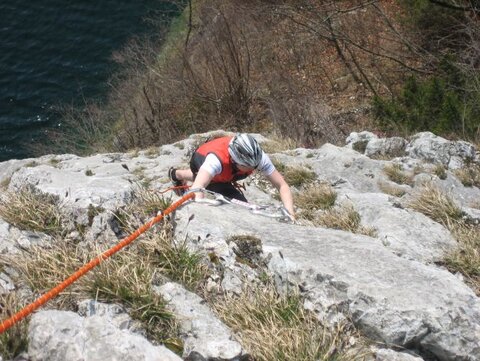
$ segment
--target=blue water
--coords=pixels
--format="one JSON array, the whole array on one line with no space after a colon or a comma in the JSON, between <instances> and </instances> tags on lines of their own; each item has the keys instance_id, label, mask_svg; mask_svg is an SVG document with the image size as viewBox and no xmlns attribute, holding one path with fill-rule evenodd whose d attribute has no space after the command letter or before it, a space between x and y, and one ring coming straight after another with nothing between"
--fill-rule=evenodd
<instances>
[{"instance_id":1,"label":"blue water","mask_svg":"<svg viewBox=\"0 0 480 361\"><path fill-rule=\"evenodd\" d=\"M68 0L0 0L0 161L33 156L26 144L40 141L45 130L59 123L58 113L54 111L58 106L70 104L81 104L88 100L96 100L104 98L108 90L107 81L116 67L110 56L116 50L120 50L132 36L143 36L155 30L146 19L156 17L166 2L149 0Z\"/></svg>"}]
</instances>

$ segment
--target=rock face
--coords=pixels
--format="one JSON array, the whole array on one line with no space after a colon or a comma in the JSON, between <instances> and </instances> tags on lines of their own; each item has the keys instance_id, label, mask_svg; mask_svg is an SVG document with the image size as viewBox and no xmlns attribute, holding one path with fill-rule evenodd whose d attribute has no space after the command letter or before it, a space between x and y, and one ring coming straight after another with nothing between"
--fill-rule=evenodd
<instances>
[{"instance_id":1,"label":"rock face","mask_svg":"<svg viewBox=\"0 0 480 361\"><path fill-rule=\"evenodd\" d=\"M413 356L406 353L399 353L392 350L386 350L385 349L377 351L375 361L421 361L422 359L418 357Z\"/></svg>"},{"instance_id":2,"label":"rock face","mask_svg":"<svg viewBox=\"0 0 480 361\"><path fill-rule=\"evenodd\" d=\"M298 149L274 155L284 165L307 166L315 172L318 181L326 182L333 186L338 195L337 202L351 204L361 217L362 224L376 229L376 236L370 237L326 228L281 223L234 205L211 206L192 201L174 213L175 237L206 256L215 253L223 269L223 279L210 279L207 288L240 293L243 280L259 277L248 265L237 263L234 246L227 241L233 235L249 235L260 239L263 257L280 291L298 287L305 297L305 307L315 312L319 318L333 323L348 317L370 338L383 344L387 349L375 350L375 361L406 360L480 361L480 300L461 278L438 266L447 252L454 250L458 245L446 228L421 214L403 206L405 202L426 180L449 192L472 224L480 220L480 212L471 202L480 199L480 189L463 185L452 170L480 160L473 146L465 142L452 142L429 133L420 133L409 140L396 137L383 139L370 132L351 133L344 148L326 144L318 149ZM35 159L35 166L25 166L33 160L0 162L0 181L13 192L29 184L40 191L58 196L74 232L77 224L85 228L83 242L107 241L116 242L117 233L111 221L111 213L129 202L138 183L148 181L151 189L166 189L168 167L187 163L190 150L198 142L199 136L193 136L175 145L162 146L157 152L141 152L137 154L106 154L83 158L72 155L48 156ZM79 306L79 313L50 310L36 312L30 323L28 354L31 360L176 360L181 359L163 347L153 345L144 337L122 308L86 301ZM179 321L184 345L184 357L188 360L241 360L246 353L232 331L216 318L201 298L172 282L154 288L167 302ZM10 254L21 252L35 244L48 244L51 240L48 236L20 230L0 219L0 252ZM404 196L386 195L382 190L383 184L393 184L383 169L391 163L412 174L412 183L396 186L402 189ZM252 203L278 202L251 183L245 195ZM6 268L0 275L0 293L10 293L16 286ZM444 165L446 176L441 178L431 171L437 164ZM88 211L93 207L99 211L94 214ZM408 352L394 352L398 347Z\"/></svg>"},{"instance_id":3,"label":"rock face","mask_svg":"<svg viewBox=\"0 0 480 361\"><path fill-rule=\"evenodd\" d=\"M192 352L202 355L205 359L226 360L237 360L241 357L243 352L242 347L236 340L232 332L221 322L217 319L209 308L200 297L186 290L180 285L173 283L168 283L157 288L157 292L162 295L169 304L170 308L179 319L181 330L184 335L184 357L188 357Z\"/></svg>"},{"instance_id":4,"label":"rock face","mask_svg":"<svg viewBox=\"0 0 480 361\"><path fill-rule=\"evenodd\" d=\"M473 145L462 141L449 141L443 138L437 136L429 132L423 132L415 135L405 151L410 157L425 160L429 162L441 164L451 169L457 169L464 166L465 161L470 160L474 160L476 155L475 149Z\"/></svg>"},{"instance_id":5,"label":"rock face","mask_svg":"<svg viewBox=\"0 0 480 361\"><path fill-rule=\"evenodd\" d=\"M335 319L339 310L353 315L355 323L372 338L389 344L429 351L442 360L476 360L480 354L480 301L473 291L452 274L437 267L400 257L371 238L340 231L278 224L267 219L258 223L258 217L246 211L226 207L209 209L206 213L203 205L193 204L182 209L179 213L182 217L178 229L182 229L191 214L195 214L186 231L192 237L204 237L209 232L211 237L226 238L230 234L253 234L262 239L264 252L272 256L268 267L276 274L279 286L286 288L294 284L301 284L308 294L308 307L316 311L321 318Z\"/></svg>"},{"instance_id":6,"label":"rock face","mask_svg":"<svg viewBox=\"0 0 480 361\"><path fill-rule=\"evenodd\" d=\"M375 242L379 242L394 253L399 256L427 263L441 261L445 253L453 250L456 246L456 242L446 228L423 215L408 209L399 208L395 206L395 198L382 193L357 193L345 192L340 195L339 199L351 202L359 213L364 225L374 227L377 235Z\"/></svg>"},{"instance_id":7,"label":"rock face","mask_svg":"<svg viewBox=\"0 0 480 361\"><path fill-rule=\"evenodd\" d=\"M106 312L101 315L95 315L87 317L82 317L72 312L50 310L37 312L32 318L29 328L29 348L28 355L32 361L56 360L60 361L71 360L94 361L117 360L132 361L130 360L146 361L150 360L181 361L181 358L162 346L154 346L143 337L131 332L116 321L110 312Z\"/></svg>"}]
</instances>

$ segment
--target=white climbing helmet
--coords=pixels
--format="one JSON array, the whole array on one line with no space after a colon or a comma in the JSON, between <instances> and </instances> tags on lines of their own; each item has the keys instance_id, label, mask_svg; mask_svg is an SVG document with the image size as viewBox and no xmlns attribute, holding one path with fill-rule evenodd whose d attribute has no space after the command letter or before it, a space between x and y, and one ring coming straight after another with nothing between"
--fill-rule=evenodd
<instances>
[{"instance_id":1,"label":"white climbing helmet","mask_svg":"<svg viewBox=\"0 0 480 361\"><path fill-rule=\"evenodd\" d=\"M240 133L233 137L229 144L229 153L235 163L239 164L239 165L248 167L255 168L259 165L263 155L263 152L258 142L252 136L245 133Z\"/></svg>"}]
</instances>

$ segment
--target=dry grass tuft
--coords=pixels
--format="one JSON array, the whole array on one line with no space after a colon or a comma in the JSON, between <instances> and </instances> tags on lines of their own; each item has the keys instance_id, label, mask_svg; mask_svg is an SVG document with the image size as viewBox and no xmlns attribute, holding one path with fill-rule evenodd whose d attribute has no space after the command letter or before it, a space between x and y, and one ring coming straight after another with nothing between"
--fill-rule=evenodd
<instances>
[{"instance_id":1,"label":"dry grass tuft","mask_svg":"<svg viewBox=\"0 0 480 361\"><path fill-rule=\"evenodd\" d=\"M63 231L64 218L61 212L61 207L58 198L52 195L42 193L32 187L27 186L19 190L6 192L0 196L0 215L4 220L20 229L42 232L52 235L61 235Z\"/></svg>"},{"instance_id":2,"label":"dry grass tuft","mask_svg":"<svg viewBox=\"0 0 480 361\"><path fill-rule=\"evenodd\" d=\"M390 180L394 182L399 184L403 184L412 185L413 183L413 174L410 174L404 171L403 170L401 164L393 163L385 165L384 170L385 173Z\"/></svg>"},{"instance_id":3,"label":"dry grass tuft","mask_svg":"<svg viewBox=\"0 0 480 361\"><path fill-rule=\"evenodd\" d=\"M28 343L28 322L25 320L16 324L6 331L0 334L0 356L7 360L11 360L19 354L27 349ZM10 317L26 305L19 300L20 299L14 291L8 294L0 296L0 316L2 320L4 320Z\"/></svg>"},{"instance_id":4,"label":"dry grass tuft","mask_svg":"<svg viewBox=\"0 0 480 361\"><path fill-rule=\"evenodd\" d=\"M1 260L1 264L13 266L20 278L16 281L26 285L33 291L36 297L41 295L57 285L78 269L89 260L89 253L74 245L75 244L59 241L46 248L35 246L30 248L19 255L4 256ZM75 308L76 298L80 293L78 282L69 287L69 291L61 294L49 303L57 308L72 310Z\"/></svg>"},{"instance_id":5,"label":"dry grass tuft","mask_svg":"<svg viewBox=\"0 0 480 361\"><path fill-rule=\"evenodd\" d=\"M159 342L166 343L170 339L174 340L177 336L176 326L172 316L166 309L163 300L152 292L151 288L154 277L158 271L147 252L141 252L142 246L134 246L127 250L123 250L107 260L103 261L100 265L71 285L67 290L49 302L57 309L75 310L78 301L83 299L92 298L104 302L117 302L126 306L131 317L141 322L149 338ZM37 296L44 293L57 285L89 261L102 253L102 250L90 250L70 244L61 242L49 248L32 247L28 252L19 257L1 260L13 266L20 276L18 282L22 282L29 286Z\"/></svg>"},{"instance_id":6,"label":"dry grass tuft","mask_svg":"<svg viewBox=\"0 0 480 361\"><path fill-rule=\"evenodd\" d=\"M298 294L279 295L271 284L259 286L253 286L244 290L240 297L226 295L224 299L215 303L213 307L225 323L238 333L243 345L255 360L294 360L298 361L323 360L351 361L360 360L368 353L364 350L353 350L349 348L349 340L354 333L348 324L341 324L334 328L329 328L318 321L314 314L304 309L302 298Z\"/></svg>"},{"instance_id":7,"label":"dry grass tuft","mask_svg":"<svg viewBox=\"0 0 480 361\"><path fill-rule=\"evenodd\" d=\"M469 224L463 217L463 213L460 207L446 194L432 184L427 184L421 193L420 193L408 204L411 208L424 214L448 228L458 243L457 249L446 256L444 261L447 267L453 272L459 272L463 274L471 285L475 292L480 296L480 226Z\"/></svg>"},{"instance_id":8,"label":"dry grass tuft","mask_svg":"<svg viewBox=\"0 0 480 361\"><path fill-rule=\"evenodd\" d=\"M354 233L375 237L376 235L376 230L371 227L366 227L361 225L361 219L360 214L356 211L352 205L342 205L341 207L329 209L318 215L314 221L315 224L323 227L343 230Z\"/></svg>"},{"instance_id":9,"label":"dry grass tuft","mask_svg":"<svg viewBox=\"0 0 480 361\"><path fill-rule=\"evenodd\" d=\"M440 189L431 183L426 183L421 192L417 193L414 197L408 204L409 207L425 215L438 222L448 226L460 220L463 215L461 208L455 203L451 197L446 194Z\"/></svg>"},{"instance_id":10,"label":"dry grass tuft","mask_svg":"<svg viewBox=\"0 0 480 361\"><path fill-rule=\"evenodd\" d=\"M124 208L117 210L114 215L120 227L125 234L131 233L147 221L154 217L160 212L165 211L172 203L172 196L167 197L157 192L148 189L142 185L139 185L132 194L131 202Z\"/></svg>"},{"instance_id":11,"label":"dry grass tuft","mask_svg":"<svg viewBox=\"0 0 480 361\"><path fill-rule=\"evenodd\" d=\"M134 192L130 209L132 213L138 213L142 214L146 216L155 216L158 212L162 212L172 205L172 196L167 197L157 192L149 190L145 188L139 188Z\"/></svg>"},{"instance_id":12,"label":"dry grass tuft","mask_svg":"<svg viewBox=\"0 0 480 361\"><path fill-rule=\"evenodd\" d=\"M398 186L396 186L390 183L384 182L378 182L378 185L380 189L383 193L391 195L397 197L401 197L405 195L406 191Z\"/></svg>"},{"instance_id":13,"label":"dry grass tuft","mask_svg":"<svg viewBox=\"0 0 480 361\"><path fill-rule=\"evenodd\" d=\"M36 167L40 165L37 161L31 161L27 163L23 166L26 167Z\"/></svg>"},{"instance_id":14,"label":"dry grass tuft","mask_svg":"<svg viewBox=\"0 0 480 361\"><path fill-rule=\"evenodd\" d=\"M316 210L323 209L329 209L334 206L337 196L336 192L330 185L323 183L319 184L313 184L306 187L300 192L295 195L295 203L298 207L306 209Z\"/></svg>"},{"instance_id":15,"label":"dry grass tuft","mask_svg":"<svg viewBox=\"0 0 480 361\"><path fill-rule=\"evenodd\" d=\"M452 253L447 256L445 260L447 267L454 272L461 272L471 284L476 293L480 296L480 226L476 225L468 225L462 222L453 225L450 229L453 235L457 240L459 244L458 248Z\"/></svg>"},{"instance_id":16,"label":"dry grass tuft","mask_svg":"<svg viewBox=\"0 0 480 361\"><path fill-rule=\"evenodd\" d=\"M177 349L179 344L177 328L172 316L166 309L163 300L152 291L152 285L168 278L182 283L189 289L196 289L208 277L208 270L200 255L192 252L184 245L176 246L173 242L171 229L165 226L152 236L139 239L128 249L124 249L105 261L74 283L63 293L50 302L60 309L74 310L79 299L93 298L106 302L118 302L127 307L131 317L141 322L149 338ZM28 285L37 296L53 288L86 263L101 254L104 250L92 249L66 242L57 242L49 248L33 247L20 255L3 257L0 263L13 267L18 275L15 283Z\"/></svg>"},{"instance_id":17,"label":"dry grass tuft","mask_svg":"<svg viewBox=\"0 0 480 361\"><path fill-rule=\"evenodd\" d=\"M441 164L437 164L433 170L433 173L441 179L443 180L447 178L447 172L445 166Z\"/></svg>"},{"instance_id":18,"label":"dry grass tuft","mask_svg":"<svg viewBox=\"0 0 480 361\"><path fill-rule=\"evenodd\" d=\"M324 210L329 209L334 206L337 196L336 192L330 185L323 183L319 184L312 184L306 187L301 191L295 194L294 195L294 202L296 206L300 208L298 214L299 218L306 219L310 221L314 220L316 214L318 210Z\"/></svg>"},{"instance_id":19,"label":"dry grass tuft","mask_svg":"<svg viewBox=\"0 0 480 361\"><path fill-rule=\"evenodd\" d=\"M4 179L0 182L0 189L3 190L7 190L9 185L11 181L11 177L8 177Z\"/></svg>"},{"instance_id":20,"label":"dry grass tuft","mask_svg":"<svg viewBox=\"0 0 480 361\"><path fill-rule=\"evenodd\" d=\"M159 148L154 146L151 146L145 150L144 155L149 158L155 158L159 156Z\"/></svg>"},{"instance_id":21,"label":"dry grass tuft","mask_svg":"<svg viewBox=\"0 0 480 361\"><path fill-rule=\"evenodd\" d=\"M299 188L303 186L307 185L315 181L317 177L315 172L302 167L296 167L288 166L278 161L279 160L271 159L275 167L283 176L286 182L291 186Z\"/></svg>"},{"instance_id":22,"label":"dry grass tuft","mask_svg":"<svg viewBox=\"0 0 480 361\"><path fill-rule=\"evenodd\" d=\"M294 140L288 137L283 138L281 137L274 137L269 140L261 144L262 149L267 153L277 153L285 151L294 149L298 147L298 143Z\"/></svg>"},{"instance_id":23,"label":"dry grass tuft","mask_svg":"<svg viewBox=\"0 0 480 361\"><path fill-rule=\"evenodd\" d=\"M454 171L455 176L460 180L465 187L471 187L475 186L480 188L480 166L476 165L470 165L472 166L460 169Z\"/></svg>"}]
</instances>

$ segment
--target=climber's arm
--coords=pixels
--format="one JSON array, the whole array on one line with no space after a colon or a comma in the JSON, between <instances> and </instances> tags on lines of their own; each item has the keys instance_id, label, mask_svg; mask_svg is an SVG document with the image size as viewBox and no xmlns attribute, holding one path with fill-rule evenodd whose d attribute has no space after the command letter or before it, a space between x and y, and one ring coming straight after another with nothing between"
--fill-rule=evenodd
<instances>
[{"instance_id":1,"label":"climber's arm","mask_svg":"<svg viewBox=\"0 0 480 361\"><path fill-rule=\"evenodd\" d=\"M286 182L281 174L276 170L267 177L272 184L279 191L280 197L284 206L293 218L295 218L295 215L293 207L293 199L292 194L290 188Z\"/></svg>"}]
</instances>

